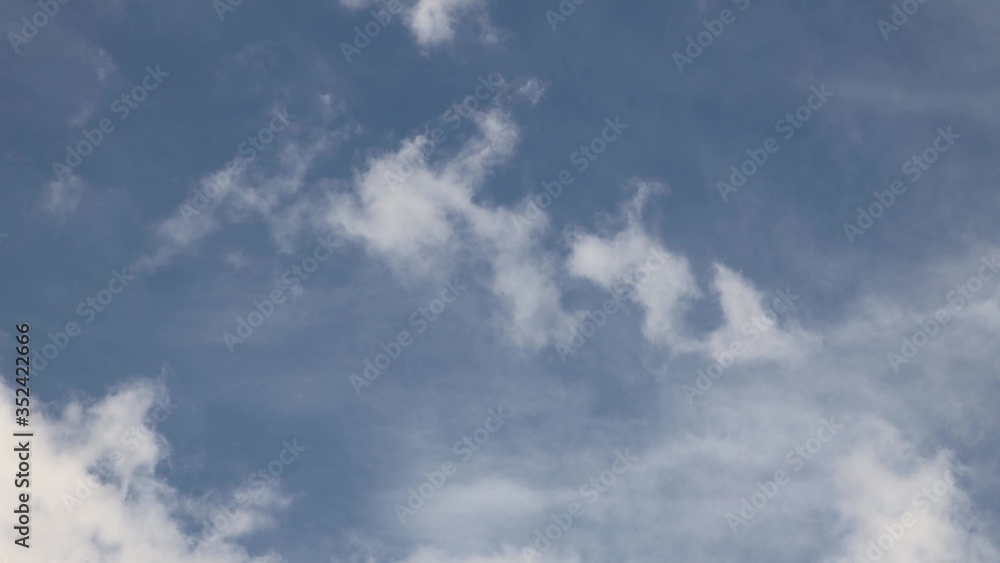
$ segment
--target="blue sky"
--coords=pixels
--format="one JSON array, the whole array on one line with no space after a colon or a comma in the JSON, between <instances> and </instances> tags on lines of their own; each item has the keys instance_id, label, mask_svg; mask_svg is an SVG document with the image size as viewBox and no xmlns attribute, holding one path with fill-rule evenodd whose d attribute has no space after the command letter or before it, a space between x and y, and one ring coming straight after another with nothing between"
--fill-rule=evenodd
<instances>
[{"instance_id":1,"label":"blue sky","mask_svg":"<svg viewBox=\"0 0 1000 563\"><path fill-rule=\"evenodd\" d=\"M718 561L999 561L995 344L1000 322L996 164L996 9L981 0L819 3L693 0L689 2L501 2L486 0L329 0L292 3L116 0L42 4L17 0L0 7L6 46L0 50L2 194L0 213L3 311L2 424L13 428L14 324L30 322L35 376L31 380L37 455L32 549L22 551L5 525L2 554L25 562L84 561L431 563Z\"/></svg>"}]
</instances>

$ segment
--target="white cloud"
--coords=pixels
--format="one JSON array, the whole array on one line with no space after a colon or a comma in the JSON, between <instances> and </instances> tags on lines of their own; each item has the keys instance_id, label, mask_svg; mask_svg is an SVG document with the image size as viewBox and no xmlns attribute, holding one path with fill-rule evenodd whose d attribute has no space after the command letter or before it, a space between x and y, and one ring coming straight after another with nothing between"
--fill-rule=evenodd
<instances>
[{"instance_id":1,"label":"white cloud","mask_svg":"<svg viewBox=\"0 0 1000 563\"><path fill-rule=\"evenodd\" d=\"M17 490L12 479L4 479L0 491L6 499L15 499L19 493L30 492L30 550L14 546L15 532L10 525L4 527L1 538L8 552L24 563L83 563L97 561L104 563L129 563L137 561L183 563L277 563L283 560L275 554L252 556L234 540L236 528L214 542L200 542L200 525L192 532L190 522L202 523L213 508L202 500L186 497L167 483L156 471L169 452L161 435L149 432L146 420L159 404L169 401L163 388L144 379L117 388L96 402L85 405L74 400L58 413L47 414L42 409L31 410L30 467L30 488ZM254 497L244 509L243 535L272 524L274 512L286 504L274 493ZM13 425L14 391L0 381L0 423L7 437L20 429Z\"/></svg>"},{"instance_id":2,"label":"white cloud","mask_svg":"<svg viewBox=\"0 0 1000 563\"><path fill-rule=\"evenodd\" d=\"M687 347L680 326L686 301L700 294L686 258L669 252L661 245L650 239L639 225L633 222L624 230L608 238L584 233L575 237L568 263L569 273L589 280L606 290L621 292L631 290L630 298L644 307L646 313L644 333L648 339L683 348Z\"/></svg>"},{"instance_id":3,"label":"white cloud","mask_svg":"<svg viewBox=\"0 0 1000 563\"><path fill-rule=\"evenodd\" d=\"M994 544L973 525L977 518L971 510L969 496L961 489L963 469L954 464L952 454L943 450L931 459L920 459L898 430L883 423L871 423L866 441L839 463L835 482L840 491L837 504L842 518L842 527L849 531L838 556L827 559L827 563L852 563L861 557L888 563L908 563L914 561L959 561L971 563L983 563L1000 560L1000 553Z\"/></svg>"},{"instance_id":4,"label":"white cloud","mask_svg":"<svg viewBox=\"0 0 1000 563\"><path fill-rule=\"evenodd\" d=\"M743 358L773 362L740 362L728 369L695 408L678 400L684 379L664 376L648 388L653 403L670 409L669 421L634 426L609 417L581 451L550 445L563 443L538 429L540 448L521 440L516 472L502 456L486 457L435 496L408 524L408 561L502 562L523 560L518 548L574 498L575 490L607 465L610 452L634 444L641 463L587 510L546 559L574 561L577 553L598 560L644 561L668 546L692 561L712 561L721 553L795 553L832 563L846 563L910 506L916 493L943 475L955 456L942 448L938 428L973 442L984 438L961 426L992 411L981 388L990 381L988 330L995 330L998 294L983 292L956 313L956 321L920 354L928 373L908 386L879 380L889 370L883 353L914 323L895 287L849 308L842 322L806 330L796 325L794 312L781 313ZM560 306L565 272L611 292L623 283L631 300L643 307L641 326L647 340L676 356L717 354L744 337L743 326L768 313L774 299L746 277L720 262L713 265L710 292L700 290L687 258L669 250L644 229L641 218L645 201L666 189L652 182L637 182L637 195L626 203L607 235L571 231L566 262L544 244L548 219L544 214L521 231L514 227L512 210L484 202L480 192L490 177L513 157L520 132L504 112L497 110L473 117L479 132L453 154L430 151L430 140L422 135L404 141L397 150L369 158L353 176L353 191L292 200L308 162L276 193L259 193L252 183L211 216L231 220L263 215L274 233L306 228L319 218L406 277L443 277L476 258L491 266L484 283L503 306L495 313L513 343L535 350L547 344L577 317ZM944 553L975 563L997 560L996 547L984 533L963 524L977 517L963 483L941 495L882 561L948 560ZM743 535L732 535L724 517L779 468L791 472L785 454L812 437L821 418L833 416L851 424L750 522ZM111 498L125 490L163 490L151 473L166 451L161 444L138 451L125 479L108 486ZM695 299L718 299L723 321L704 337L691 337L683 317ZM571 411L588 402L576 397L540 402L525 417L567 418L576 431L594 421ZM943 284L936 278L910 290L931 296L920 301L929 314L946 302L941 291L980 269L980 257L967 260L969 272ZM256 510L224 539L231 552L196 561L243 561L235 540L266 522ZM106 402L103 420L133 420L142 413L142 396ZM90 460L113 445L113 436L71 438L89 446L69 453ZM955 361L980 362L963 371L963 386L949 379ZM64 416L67 427L88 428L80 407ZM283 213L319 203L313 213L289 220ZM169 522L161 506L152 505L156 523ZM392 560L373 548L366 563ZM583 396L588 391L565 385L565 394ZM110 499L96 505L119 511ZM400 184L390 179L390 173L406 177ZM190 513L204 514L185 499ZM279 501L262 498L262 507ZM885 412L885 420L866 415Z\"/></svg>"},{"instance_id":5,"label":"white cloud","mask_svg":"<svg viewBox=\"0 0 1000 563\"><path fill-rule=\"evenodd\" d=\"M404 21L421 49L433 48L452 43L460 26L478 26L479 39L485 43L494 43L498 41L498 33L490 23L486 0L404 0ZM358 10L370 6L382 6L380 0L340 0L341 6L350 10Z\"/></svg>"},{"instance_id":6,"label":"white cloud","mask_svg":"<svg viewBox=\"0 0 1000 563\"><path fill-rule=\"evenodd\" d=\"M74 214L78 207L83 192L85 188L85 183L71 171L48 183L45 187L41 204L43 210L59 219L64 219Z\"/></svg>"},{"instance_id":7,"label":"white cloud","mask_svg":"<svg viewBox=\"0 0 1000 563\"><path fill-rule=\"evenodd\" d=\"M666 187L652 181L636 180L636 196L623 207L622 213L626 226L616 234L608 236L579 233L572 234L571 253L567 262L569 273L587 279L608 291L625 293L645 310L643 333L650 342L669 346L673 352L699 352L708 355L727 353L732 343L744 340L756 330L755 342L740 353L744 359L768 359L791 358L804 354L812 339L789 320L784 322L792 327L775 324L780 313L789 310L795 303L779 303L777 311L773 309L774 299L767 299L744 278L720 262L714 265L713 289L722 309L724 323L703 339L691 337L685 327L684 316L695 299L703 297L686 258L669 251L645 232L640 217L645 203L652 195L665 192Z\"/></svg>"},{"instance_id":8,"label":"white cloud","mask_svg":"<svg viewBox=\"0 0 1000 563\"><path fill-rule=\"evenodd\" d=\"M532 77L524 81L517 90L517 94L525 99L533 106L538 104L544 96L546 88L539 79Z\"/></svg>"},{"instance_id":9,"label":"white cloud","mask_svg":"<svg viewBox=\"0 0 1000 563\"><path fill-rule=\"evenodd\" d=\"M76 55L86 61L93 65L95 74L102 87L107 85L107 78L113 73L117 72L117 66L109 52L102 48L89 44L83 48L75 51Z\"/></svg>"},{"instance_id":10,"label":"white cloud","mask_svg":"<svg viewBox=\"0 0 1000 563\"><path fill-rule=\"evenodd\" d=\"M419 0L410 10L408 23L419 45L426 47L449 42L454 38L457 27L469 13L474 13L481 18L484 17L486 3L482 0Z\"/></svg>"},{"instance_id":11,"label":"white cloud","mask_svg":"<svg viewBox=\"0 0 1000 563\"><path fill-rule=\"evenodd\" d=\"M506 162L513 154L520 133L505 112L495 110L472 116L481 134L452 156L443 160L428 158L438 150L428 137L421 135L405 141L396 152L371 158L355 179L355 194L333 194L326 220L330 226L363 243L371 253L386 258L398 272L408 275L444 277L456 265L455 257L468 252L489 262L493 266L489 288L505 305L502 321L511 340L519 345L537 348L545 345L553 332L567 331L573 319L562 311L556 282L554 258L540 249L534 239L545 221L534 222L534 230L516 231L511 211L475 203L476 195L493 169Z\"/></svg>"},{"instance_id":12,"label":"white cloud","mask_svg":"<svg viewBox=\"0 0 1000 563\"><path fill-rule=\"evenodd\" d=\"M722 264L717 263L714 267L713 287L719 299L725 322L713 332L705 344L706 352L712 355L727 353L733 343L746 341L749 335L754 338L752 345L743 346L739 355L744 359L792 359L808 355L815 343L815 338L799 328L794 319L795 300L799 297L789 288L780 288L776 293L766 297L741 275Z\"/></svg>"},{"instance_id":13,"label":"white cloud","mask_svg":"<svg viewBox=\"0 0 1000 563\"><path fill-rule=\"evenodd\" d=\"M176 255L190 249L199 241L215 232L227 224L244 222L254 218L262 218L269 226L276 243L284 251L290 251L290 241L299 231L304 223L302 215L308 207L305 202L295 203L293 197L307 186L306 175L315 160L329 148L335 135L324 135L304 145L290 140L277 140L281 147L269 149L278 151L277 171L267 170L256 160L238 156L219 169L201 178L198 189L182 203L172 215L154 227L155 249L137 260L134 266L138 271L155 271L169 263Z\"/></svg>"}]
</instances>

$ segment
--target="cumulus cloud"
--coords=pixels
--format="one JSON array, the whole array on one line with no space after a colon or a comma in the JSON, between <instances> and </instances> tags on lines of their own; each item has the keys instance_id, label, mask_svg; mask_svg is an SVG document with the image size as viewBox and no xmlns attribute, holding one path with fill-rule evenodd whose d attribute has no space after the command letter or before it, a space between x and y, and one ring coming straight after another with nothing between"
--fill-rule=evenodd
<instances>
[{"instance_id":1,"label":"cumulus cloud","mask_svg":"<svg viewBox=\"0 0 1000 563\"><path fill-rule=\"evenodd\" d=\"M172 410L164 387L148 380L137 380L110 391L106 396L92 403L74 400L57 410L32 409L30 448L30 549L14 547L15 531L6 525L1 537L7 553L16 554L17 560L26 563L49 563L55 561L70 563L122 563L138 561L184 563L277 563L283 560L275 553L252 555L235 540L273 524L273 513L287 504L273 490L255 495L244 505L242 518L221 533L215 532L215 541L205 541L213 508L203 499L188 497L169 485L158 472L170 452L166 442L154 429L155 418L167 417ZM0 380L0 416L5 434L25 430L14 426L14 390ZM14 499L27 490L15 488L13 479L5 479L0 488L5 498Z\"/></svg>"},{"instance_id":2,"label":"cumulus cloud","mask_svg":"<svg viewBox=\"0 0 1000 563\"><path fill-rule=\"evenodd\" d=\"M703 349L711 356L732 352L733 343L741 342L749 336L754 338L753 346L740 347L739 355L744 359L791 359L807 356L816 342L816 338L799 327L794 317L796 302L800 298L790 287L780 288L767 297L759 291L743 276L720 263L715 263L714 268L713 288L718 297L725 322L709 335Z\"/></svg>"},{"instance_id":3,"label":"cumulus cloud","mask_svg":"<svg viewBox=\"0 0 1000 563\"><path fill-rule=\"evenodd\" d=\"M787 358L800 355L812 338L789 321L787 327L775 326L779 314L794 307L795 294L779 293L783 298L767 298L746 279L722 263L714 263L712 287L722 309L724 323L703 339L692 337L685 326L685 315L694 301L704 297L685 256L671 252L647 233L641 222L642 209L649 197L666 191L666 187L654 181L635 180L636 195L622 207L623 228L618 233L603 235L578 232L571 235L571 253L567 261L568 269L572 275L587 279L608 291L627 293L630 299L643 307L645 314L643 333L650 342L669 346L675 352L699 352L711 356L730 352L730 345L756 332L755 344L739 354L746 359Z\"/></svg>"},{"instance_id":4,"label":"cumulus cloud","mask_svg":"<svg viewBox=\"0 0 1000 563\"><path fill-rule=\"evenodd\" d=\"M685 301L701 295L686 258L670 252L649 237L638 223L631 222L623 231L607 237L590 234L581 234L575 238L568 262L569 273L589 280L609 291L628 292L632 300L642 305L646 312L644 333L649 339L683 348L687 347L680 325Z\"/></svg>"},{"instance_id":5,"label":"cumulus cloud","mask_svg":"<svg viewBox=\"0 0 1000 563\"><path fill-rule=\"evenodd\" d=\"M563 293L575 277L604 291L624 294L643 311L635 320L648 348L663 354L670 369L643 388L655 415L642 422L609 416L596 422L574 412L592 407L593 389L568 385L539 401L536 382L505 393L508 401L523 406L524 418L595 429L585 445L551 447L559 433L533 429L540 436L523 438L511 454L518 464L485 455L442 490L400 532L406 546L403 555L363 539L354 561L448 561L470 563L523 560L522 550L603 470L618 448L632 447L642 462L605 489L546 556L546 560L654 560L667 547L688 561L712 561L736 553L773 560L851 561L911 507L920 520L883 556L886 561L947 561L951 553L971 562L995 561L997 554L968 490L988 477L971 473L956 480L923 511L914 496L961 466L957 455L940 444L959 438L972 445L983 437L970 426L968 409L988 422L991 411L982 394L992 372L987 334L996 329L997 291L981 292L952 312L957 322L920 353L923 367L910 387L880 379L891 371L884 354L917 322L949 303L945 288L981 271L982 258L971 258L968 275L948 283L952 265L936 265L940 273L907 280L908 293L922 296L917 317L894 286L846 306L844 318L824 326L800 326L797 288L782 285L765 289L721 260L713 264L705 287L700 286L688 258L648 230L642 217L650 198L668 193L655 179L634 181L635 195L594 232L568 226L565 250L546 236L552 222L544 212L515 229L516 213L483 197L484 187L515 156L521 132L506 111L495 109L471 115L476 131L456 149L445 152L426 134L413 135L394 148L365 158L347 181L320 181L303 196L311 160L302 160L278 192L261 192L243 178L201 229L208 233L226 220L263 217L276 241L303 228L333 229L407 280L439 278L473 270L498 304L491 312L512 345L536 352L575 327L580 313L563 308ZM793 478L734 533L727 518L781 469ZM684 401L683 385L693 383L695 370L728 352L741 358L715 375L696 403ZM716 302L722 318L701 335L690 327L691 309L710 300ZM967 386L961 389L948 380L959 360L975 364L962 373ZM820 441L827 423L836 420L845 427L833 439ZM205 233L179 231L174 240L194 242ZM416 476L431 467L411 461ZM241 534L259 524L251 518Z\"/></svg>"},{"instance_id":6,"label":"cumulus cloud","mask_svg":"<svg viewBox=\"0 0 1000 563\"><path fill-rule=\"evenodd\" d=\"M471 13L485 26L488 35L489 27L485 9L486 4L484 0L419 0L411 9L408 23L419 45L425 47L450 42L455 36L456 28L464 18L468 18Z\"/></svg>"},{"instance_id":7,"label":"cumulus cloud","mask_svg":"<svg viewBox=\"0 0 1000 563\"><path fill-rule=\"evenodd\" d=\"M921 458L895 428L877 421L869 425L870 434L852 453L839 460L835 483L839 491L837 505L841 518L839 526L848 532L839 554L825 560L829 563L852 563L863 560L897 563L916 561L961 561L976 563L1000 560L1000 552L983 531L982 522L972 508L970 499L961 486L968 470L954 463L954 453L942 450L930 459Z\"/></svg>"},{"instance_id":8,"label":"cumulus cloud","mask_svg":"<svg viewBox=\"0 0 1000 563\"><path fill-rule=\"evenodd\" d=\"M536 348L544 346L554 332L568 330L573 318L562 311L555 279L555 258L538 246L536 236L545 223L539 221L531 229L515 230L512 211L477 203L477 195L490 173L513 155L519 136L518 128L501 109L476 113L473 117L480 134L467 142L457 154L443 159L430 158L436 147L426 134L405 141L397 151L370 159L355 177L353 194L335 194L331 197L327 220L330 226L363 243L371 253L385 258L400 272L419 276L444 275L456 266L455 256L472 256L491 263L490 289L505 306L501 320L515 344Z\"/></svg>"},{"instance_id":9,"label":"cumulus cloud","mask_svg":"<svg viewBox=\"0 0 1000 563\"><path fill-rule=\"evenodd\" d=\"M404 0L404 20L420 49L425 49L447 45L453 41L460 27L465 26L475 26L481 41L488 43L496 42L498 33L490 23L486 0ZM341 5L348 9L354 10L383 4L378 0L340 0Z\"/></svg>"}]
</instances>

